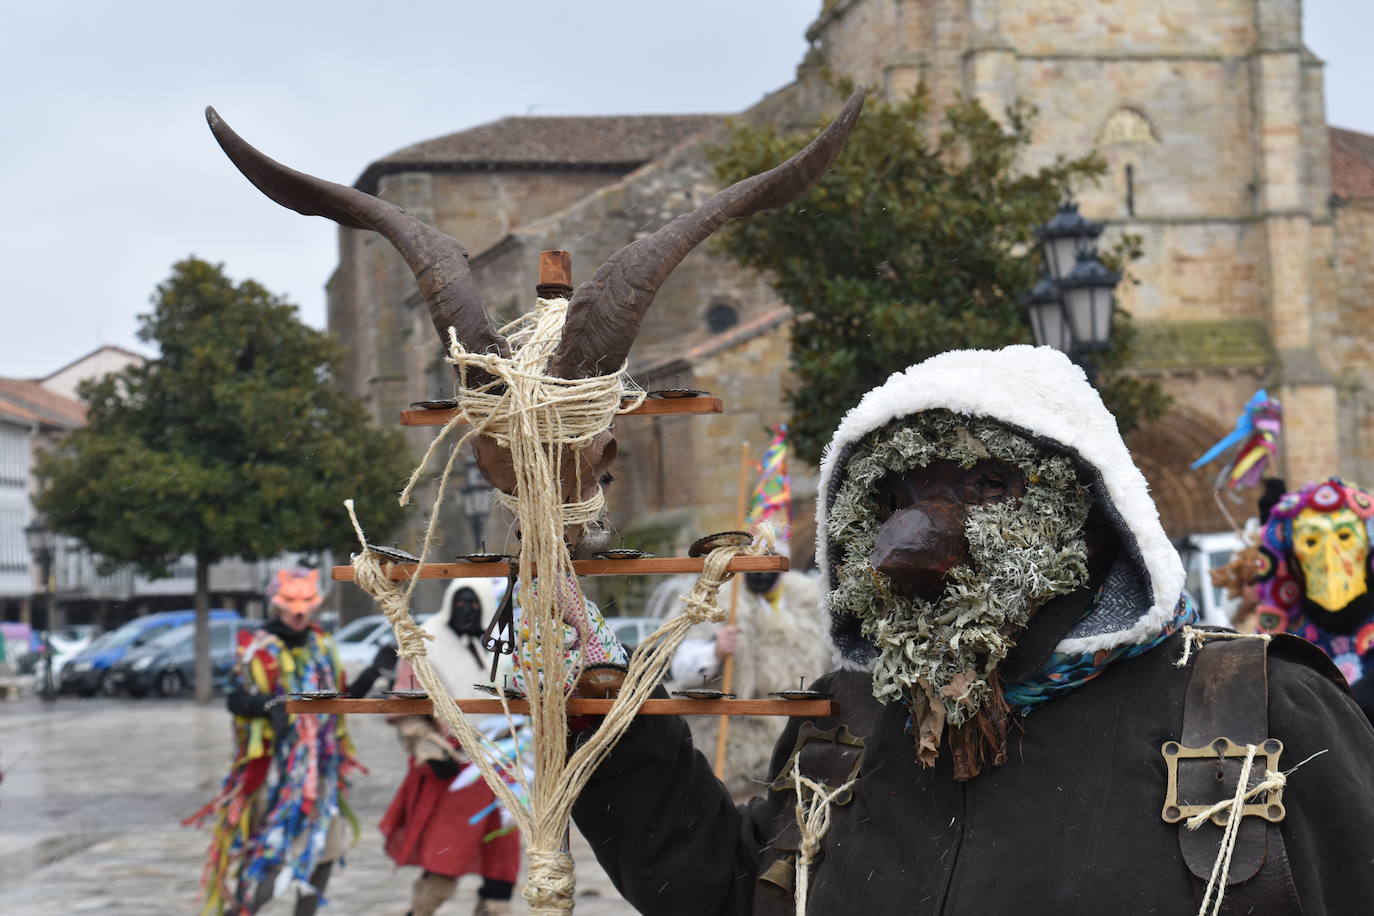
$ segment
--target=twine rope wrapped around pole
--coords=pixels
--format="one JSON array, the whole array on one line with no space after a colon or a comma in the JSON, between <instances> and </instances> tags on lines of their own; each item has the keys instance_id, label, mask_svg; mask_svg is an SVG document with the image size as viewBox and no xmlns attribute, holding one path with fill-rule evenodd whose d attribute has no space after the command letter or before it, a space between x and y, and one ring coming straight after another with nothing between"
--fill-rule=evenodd
<instances>
[{"instance_id":1,"label":"twine rope wrapped around pole","mask_svg":"<svg viewBox=\"0 0 1374 916\"><path fill-rule=\"evenodd\" d=\"M487 436L510 450L515 477L514 496L503 499L521 522L519 572L524 626L511 636L522 641L518 661L529 696L534 745L534 785L526 785L521 767L515 774L529 803L523 804L495 765L485 738L468 722L444 688L424 653L424 635L408 611L420 568L403 588L388 577L389 567L369 548L354 519L364 549L353 560L356 582L376 598L396 630L400 655L409 658L439 717L458 740L526 836L530 865L523 895L535 916L554 916L571 911L574 886L572 862L564 843L573 804L590 777L631 723L640 706L666 674L678 645L694 623L724 617L717 604L719 587L730 578L728 562L740 553L760 554L772 548L768 534L747 547L722 547L708 555L702 576L685 600L687 609L648 638L636 651L617 699L599 729L569 756L567 752L566 701L562 688L565 665L562 607L585 607L563 536L565 527L595 521L605 509L599 486L590 498L562 502L563 460L577 461L575 450L610 428L616 414L639 406L644 392L630 390L621 373L571 381L547 374L547 365L560 340L567 311L567 300L539 300L532 313L503 329L512 345L511 357L465 351L451 329L449 361L458 367L457 395L461 411L437 436L402 494L401 503L407 504L421 473L461 417L473 426L455 445L441 476L420 555L422 565L432 545L445 488L458 454L475 435ZM495 380L476 389L467 387L468 373L478 367ZM583 614L576 616L580 640L587 641ZM533 570L552 587L534 588ZM574 476L573 494L581 494L581 481ZM622 406L627 390L639 397Z\"/></svg>"},{"instance_id":2,"label":"twine rope wrapped around pole","mask_svg":"<svg viewBox=\"0 0 1374 916\"><path fill-rule=\"evenodd\" d=\"M857 779L852 779L835 789L830 789L823 783L801 775L799 757L793 756L793 778L796 796L795 815L801 837L795 869L794 898L796 916L805 916L811 867L820 849L820 843L830 826L832 804L834 800L852 787Z\"/></svg>"}]
</instances>

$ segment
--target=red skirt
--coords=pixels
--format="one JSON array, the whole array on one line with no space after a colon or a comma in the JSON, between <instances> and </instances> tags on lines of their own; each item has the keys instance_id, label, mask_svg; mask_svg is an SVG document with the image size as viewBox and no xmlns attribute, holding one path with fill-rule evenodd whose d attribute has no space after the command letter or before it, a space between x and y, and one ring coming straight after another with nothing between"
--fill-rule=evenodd
<instances>
[{"instance_id":1,"label":"red skirt","mask_svg":"<svg viewBox=\"0 0 1374 916\"><path fill-rule=\"evenodd\" d=\"M439 779L428 765L411 760L408 772L380 823L387 853L398 866L417 865L428 871L450 877L473 874L514 884L518 875L520 851L519 833L516 829L484 841L484 837L502 829L500 810L494 809L475 824L469 820L494 802L495 796L482 779L458 791L448 791L451 780Z\"/></svg>"}]
</instances>

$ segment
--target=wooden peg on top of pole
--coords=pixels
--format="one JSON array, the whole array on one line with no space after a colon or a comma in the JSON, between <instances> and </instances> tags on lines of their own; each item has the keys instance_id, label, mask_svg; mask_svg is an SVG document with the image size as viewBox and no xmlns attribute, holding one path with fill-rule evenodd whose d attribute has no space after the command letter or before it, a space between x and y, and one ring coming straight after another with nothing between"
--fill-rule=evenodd
<instances>
[{"instance_id":1,"label":"wooden peg on top of pole","mask_svg":"<svg viewBox=\"0 0 1374 916\"><path fill-rule=\"evenodd\" d=\"M573 290L571 266L571 252L564 250L546 250L539 254L539 279L536 289L538 297L546 299L569 298Z\"/></svg>"},{"instance_id":2,"label":"wooden peg on top of pole","mask_svg":"<svg viewBox=\"0 0 1374 916\"><path fill-rule=\"evenodd\" d=\"M741 447L736 510L736 530L743 530L747 519L751 458L751 448L747 441L741 443ZM725 776L729 722L728 715L721 715L718 720L717 741L714 763L714 774L724 782ZM740 579L737 573L731 582L730 602L725 625L736 627L740 584ZM722 692L729 693L732 687L734 663L734 651L724 657L722 671Z\"/></svg>"}]
</instances>

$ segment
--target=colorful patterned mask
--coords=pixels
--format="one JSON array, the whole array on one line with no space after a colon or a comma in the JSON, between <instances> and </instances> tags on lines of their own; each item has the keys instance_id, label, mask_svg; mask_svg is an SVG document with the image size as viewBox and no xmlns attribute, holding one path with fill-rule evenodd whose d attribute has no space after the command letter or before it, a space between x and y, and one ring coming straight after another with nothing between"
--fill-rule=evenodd
<instances>
[{"instance_id":1,"label":"colorful patterned mask","mask_svg":"<svg viewBox=\"0 0 1374 916\"><path fill-rule=\"evenodd\" d=\"M1258 629L1270 633L1291 632L1319 645L1330 654L1352 683L1363 676L1364 660L1374 647L1374 596L1369 593L1371 527L1374 523L1374 496L1335 477L1284 495L1273 508L1260 540Z\"/></svg>"},{"instance_id":2,"label":"colorful patterned mask","mask_svg":"<svg viewBox=\"0 0 1374 916\"><path fill-rule=\"evenodd\" d=\"M1303 573L1307 598L1329 611L1340 612L1355 598L1367 591L1365 565L1368 553L1368 535L1363 521L1350 509L1342 508L1329 513L1309 508L1302 511L1292 522L1293 551Z\"/></svg>"}]
</instances>

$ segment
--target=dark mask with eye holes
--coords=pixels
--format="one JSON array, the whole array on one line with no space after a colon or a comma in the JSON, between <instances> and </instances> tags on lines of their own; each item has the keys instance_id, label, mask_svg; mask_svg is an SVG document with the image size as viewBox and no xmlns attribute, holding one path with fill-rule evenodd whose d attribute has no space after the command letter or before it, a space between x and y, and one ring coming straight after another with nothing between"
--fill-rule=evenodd
<instances>
[{"instance_id":1,"label":"dark mask with eye holes","mask_svg":"<svg viewBox=\"0 0 1374 916\"><path fill-rule=\"evenodd\" d=\"M853 616L874 648L873 689L877 699L910 704L921 763L933 766L946 724L954 728L956 778L966 778L1005 759L1006 704L1002 698L998 670L1032 616L1049 598L1074 592L1088 582L1085 528L1093 498L1069 459L994 422L930 410L893 423L866 436L850 452L826 520L836 585L828 598L833 613Z\"/></svg>"},{"instance_id":2,"label":"dark mask with eye holes","mask_svg":"<svg viewBox=\"0 0 1374 916\"><path fill-rule=\"evenodd\" d=\"M1025 475L1019 468L990 457L965 468L948 459L938 459L925 466L888 474L877 484L876 497L881 523L870 561L872 567L887 576L901 595L935 601L946 587L950 570L972 562L964 530L970 509L1010 500L1018 500L1025 495Z\"/></svg>"},{"instance_id":3,"label":"dark mask with eye holes","mask_svg":"<svg viewBox=\"0 0 1374 916\"><path fill-rule=\"evenodd\" d=\"M482 608L480 599L471 588L462 588L454 594L449 620L450 629L458 636L479 636L483 635Z\"/></svg>"}]
</instances>

